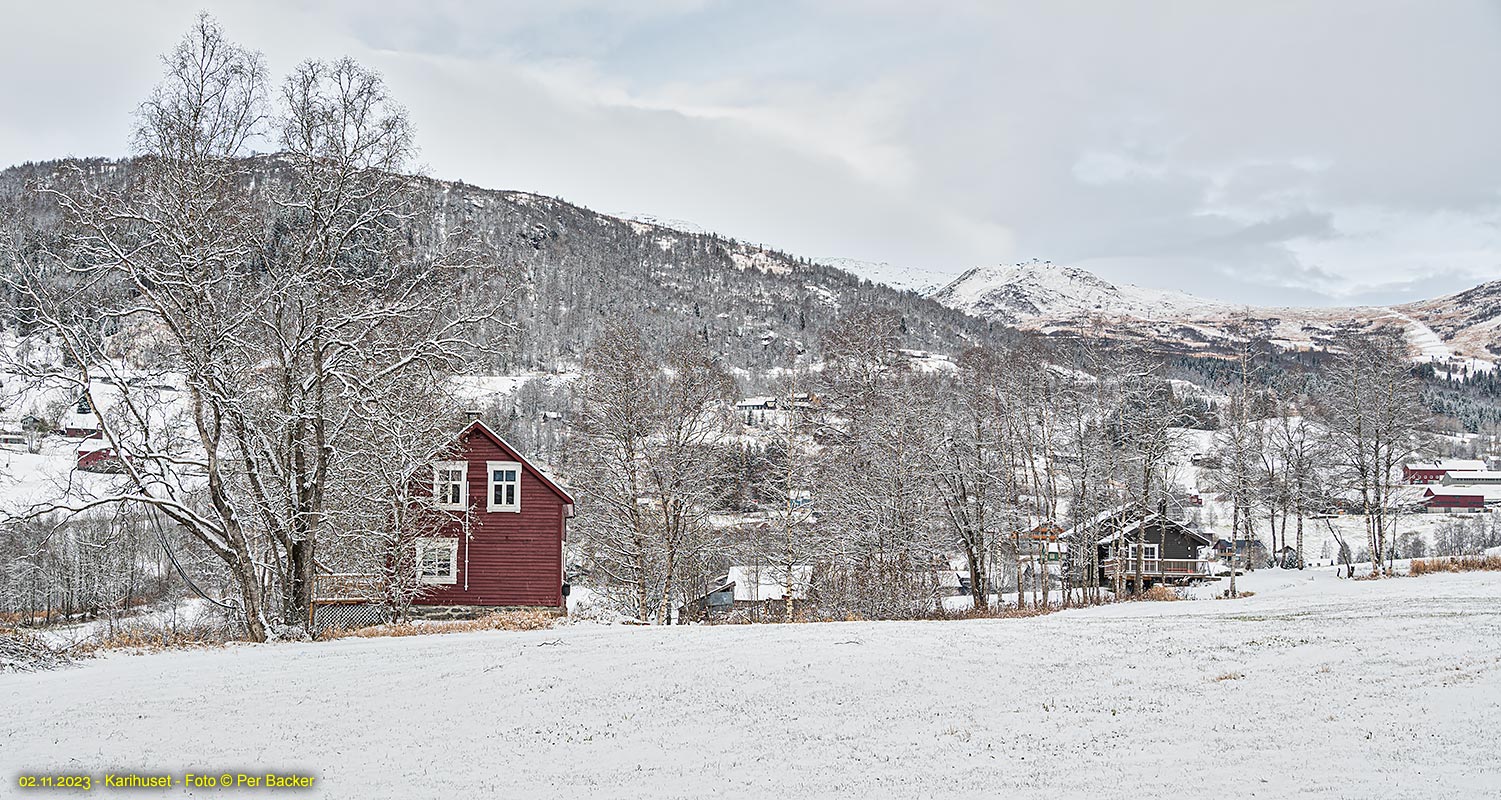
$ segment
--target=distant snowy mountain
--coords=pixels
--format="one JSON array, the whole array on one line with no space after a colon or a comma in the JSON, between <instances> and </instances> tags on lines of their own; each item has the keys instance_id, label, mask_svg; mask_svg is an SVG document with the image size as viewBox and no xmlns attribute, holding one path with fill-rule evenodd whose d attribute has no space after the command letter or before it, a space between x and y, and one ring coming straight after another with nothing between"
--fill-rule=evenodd
<instances>
[{"instance_id":1,"label":"distant snowy mountain","mask_svg":"<svg viewBox=\"0 0 1501 800\"><path fill-rule=\"evenodd\" d=\"M931 295L938 302L974 315L1019 324L1039 319L1124 318L1143 320L1165 320L1224 313L1233 308L1228 304L1178 292L1112 284L1083 269L1035 260L1013 266L979 267L968 271Z\"/></svg>"},{"instance_id":2,"label":"distant snowy mountain","mask_svg":"<svg viewBox=\"0 0 1501 800\"><path fill-rule=\"evenodd\" d=\"M1299 308L1247 307L1178 292L1111 283L1086 270L1036 260L1020 265L973 268L929 296L945 305L968 314L1047 334L1076 334L1138 340L1185 351L1213 353L1242 335L1244 327L1286 349L1324 348L1343 330L1400 325L1417 359L1435 363L1442 372L1489 370L1501 356L1501 281L1491 282L1453 295L1393 307Z\"/></svg>"}]
</instances>

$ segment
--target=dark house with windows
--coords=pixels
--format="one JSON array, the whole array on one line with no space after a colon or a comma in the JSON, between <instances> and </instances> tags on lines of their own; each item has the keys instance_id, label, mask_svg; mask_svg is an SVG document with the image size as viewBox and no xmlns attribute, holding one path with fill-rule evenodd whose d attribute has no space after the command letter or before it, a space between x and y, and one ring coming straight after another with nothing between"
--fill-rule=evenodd
<instances>
[{"instance_id":1,"label":"dark house with windows","mask_svg":"<svg viewBox=\"0 0 1501 800\"><path fill-rule=\"evenodd\" d=\"M1139 565L1143 590L1159 584L1184 585L1213 579L1209 571L1208 549L1212 544L1212 539L1196 529L1156 512L1145 512L1133 506L1107 511L1080 525L1073 532L1075 541L1093 542L1097 552L1100 586L1113 586L1118 573L1128 590L1134 590Z\"/></svg>"},{"instance_id":2,"label":"dark house with windows","mask_svg":"<svg viewBox=\"0 0 1501 800\"><path fill-rule=\"evenodd\" d=\"M565 490L483 423L475 420L460 433L456 460L435 463L430 473L435 508L452 516L442 533L418 540L416 564L427 590L413 601L415 613L467 616L501 608L542 608L562 610L564 606L564 545L567 521L573 516L574 500Z\"/></svg>"}]
</instances>

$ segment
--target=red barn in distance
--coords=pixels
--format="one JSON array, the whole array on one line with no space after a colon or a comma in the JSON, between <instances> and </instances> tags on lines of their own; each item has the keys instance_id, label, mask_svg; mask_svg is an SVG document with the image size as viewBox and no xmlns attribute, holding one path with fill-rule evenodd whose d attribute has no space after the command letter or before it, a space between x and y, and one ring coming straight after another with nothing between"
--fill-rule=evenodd
<instances>
[{"instance_id":1,"label":"red barn in distance","mask_svg":"<svg viewBox=\"0 0 1501 800\"><path fill-rule=\"evenodd\" d=\"M1432 461L1403 464L1403 481L1409 484L1431 484L1441 482L1449 472L1464 471L1482 471L1487 469L1486 463L1480 460L1466 459L1443 459Z\"/></svg>"},{"instance_id":2,"label":"red barn in distance","mask_svg":"<svg viewBox=\"0 0 1501 800\"><path fill-rule=\"evenodd\" d=\"M439 535L418 539L416 566L427 591L413 601L413 612L419 616L473 616L504 608L538 608L564 610L564 544L567 520L573 516L573 497L478 419L461 431L455 460L433 463L429 476L436 507L452 516Z\"/></svg>"},{"instance_id":3,"label":"red barn in distance","mask_svg":"<svg viewBox=\"0 0 1501 800\"><path fill-rule=\"evenodd\" d=\"M1483 511L1486 503L1486 494L1483 489L1463 487L1433 486L1425 490L1422 505L1426 511L1437 513L1471 513Z\"/></svg>"},{"instance_id":4,"label":"red barn in distance","mask_svg":"<svg viewBox=\"0 0 1501 800\"><path fill-rule=\"evenodd\" d=\"M101 473L119 473L124 471L124 465L106 441L97 437L83 439L77 447L75 451L77 469L88 472Z\"/></svg>"}]
</instances>

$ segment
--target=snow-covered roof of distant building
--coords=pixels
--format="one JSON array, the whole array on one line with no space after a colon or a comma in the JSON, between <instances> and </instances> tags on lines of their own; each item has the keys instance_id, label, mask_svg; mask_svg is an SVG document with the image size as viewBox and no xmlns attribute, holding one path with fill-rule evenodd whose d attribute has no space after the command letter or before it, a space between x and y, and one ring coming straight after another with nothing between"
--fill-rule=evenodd
<instances>
[{"instance_id":1,"label":"snow-covered roof of distant building","mask_svg":"<svg viewBox=\"0 0 1501 800\"><path fill-rule=\"evenodd\" d=\"M1471 497L1477 496L1484 497L1488 494L1485 488L1480 487L1446 486L1439 485L1428 487L1426 494L1434 496Z\"/></svg>"},{"instance_id":2,"label":"snow-covered roof of distant building","mask_svg":"<svg viewBox=\"0 0 1501 800\"><path fill-rule=\"evenodd\" d=\"M1463 484L1467 482L1488 481L1501 481L1501 471L1480 469L1482 470L1452 470L1447 473L1447 480L1452 484Z\"/></svg>"},{"instance_id":3,"label":"snow-covered roof of distant building","mask_svg":"<svg viewBox=\"0 0 1501 800\"><path fill-rule=\"evenodd\" d=\"M730 566L725 585L733 584L735 602L745 602L783 600L787 597L786 581L787 567L767 566L742 566ZM797 565L792 568L793 589L792 594L794 601L807 599L812 573L811 565Z\"/></svg>"},{"instance_id":4,"label":"snow-covered roof of distant building","mask_svg":"<svg viewBox=\"0 0 1501 800\"><path fill-rule=\"evenodd\" d=\"M1436 459L1438 460L1410 463L1405 465L1409 470L1418 471L1485 471L1488 466L1483 460L1471 459Z\"/></svg>"}]
</instances>

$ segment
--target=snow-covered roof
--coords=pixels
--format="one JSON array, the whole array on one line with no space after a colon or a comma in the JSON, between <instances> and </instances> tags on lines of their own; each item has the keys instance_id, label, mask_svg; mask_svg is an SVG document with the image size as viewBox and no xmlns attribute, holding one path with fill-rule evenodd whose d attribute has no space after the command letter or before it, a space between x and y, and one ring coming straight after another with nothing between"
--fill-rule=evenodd
<instances>
[{"instance_id":1,"label":"snow-covered roof","mask_svg":"<svg viewBox=\"0 0 1501 800\"><path fill-rule=\"evenodd\" d=\"M1447 473L1446 482L1453 484L1462 484L1470 482L1490 482L1501 481L1501 471L1487 470L1468 470L1462 471L1452 470Z\"/></svg>"},{"instance_id":2,"label":"snow-covered roof","mask_svg":"<svg viewBox=\"0 0 1501 800\"><path fill-rule=\"evenodd\" d=\"M1130 506L1124 505L1118 505L1097 513L1088 519L1079 523L1074 527L1065 532L1065 535L1071 536L1077 532L1087 530L1096 526L1108 519L1124 512Z\"/></svg>"},{"instance_id":3,"label":"snow-covered roof","mask_svg":"<svg viewBox=\"0 0 1501 800\"><path fill-rule=\"evenodd\" d=\"M1438 460L1410 463L1405 465L1409 471L1485 471L1488 465L1483 460L1469 459L1436 459Z\"/></svg>"},{"instance_id":4,"label":"snow-covered roof","mask_svg":"<svg viewBox=\"0 0 1501 800\"><path fill-rule=\"evenodd\" d=\"M1178 530L1185 535L1198 540L1205 545L1212 543L1210 537L1202 532L1183 524L1154 513L1138 517L1101 538L1096 541L1096 545L1106 544L1121 538L1126 535L1133 534L1142 527L1158 524Z\"/></svg>"},{"instance_id":5,"label":"snow-covered roof","mask_svg":"<svg viewBox=\"0 0 1501 800\"><path fill-rule=\"evenodd\" d=\"M1487 491L1481 487L1443 486L1433 486L1428 488L1426 494L1430 496L1463 497L1483 497L1487 496Z\"/></svg>"},{"instance_id":6,"label":"snow-covered roof","mask_svg":"<svg viewBox=\"0 0 1501 800\"><path fill-rule=\"evenodd\" d=\"M730 567L725 581L726 585L733 584L735 602L746 602L784 600L787 596L787 569L783 567L764 566L734 566ZM806 600L813 569L810 565L797 565L792 568L793 589L792 594L794 600Z\"/></svg>"}]
</instances>

